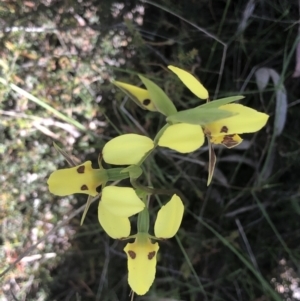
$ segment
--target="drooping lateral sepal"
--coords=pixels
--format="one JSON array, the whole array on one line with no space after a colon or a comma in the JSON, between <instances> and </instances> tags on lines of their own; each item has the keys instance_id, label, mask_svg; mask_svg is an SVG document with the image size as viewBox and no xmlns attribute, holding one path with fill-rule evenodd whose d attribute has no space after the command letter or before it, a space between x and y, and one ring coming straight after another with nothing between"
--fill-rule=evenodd
<instances>
[{"instance_id":1,"label":"drooping lateral sepal","mask_svg":"<svg viewBox=\"0 0 300 301\"><path fill-rule=\"evenodd\" d=\"M100 224L104 230L111 238L115 239L119 239L124 238L129 236L131 228L129 218L127 217L118 216L114 214L104 206L102 202L100 200L98 208L98 219Z\"/></svg>"}]
</instances>

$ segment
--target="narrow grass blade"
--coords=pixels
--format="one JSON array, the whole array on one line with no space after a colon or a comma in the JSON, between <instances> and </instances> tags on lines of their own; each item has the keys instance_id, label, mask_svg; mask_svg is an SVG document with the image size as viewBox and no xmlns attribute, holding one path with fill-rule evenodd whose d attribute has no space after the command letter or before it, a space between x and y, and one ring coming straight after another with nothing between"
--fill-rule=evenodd
<instances>
[{"instance_id":1,"label":"narrow grass blade","mask_svg":"<svg viewBox=\"0 0 300 301\"><path fill-rule=\"evenodd\" d=\"M216 161L216 156L213 147L212 143L208 140L209 154L209 158L208 175L207 186L209 186L213 177Z\"/></svg>"},{"instance_id":2,"label":"narrow grass blade","mask_svg":"<svg viewBox=\"0 0 300 301\"><path fill-rule=\"evenodd\" d=\"M53 143L54 147L65 159L71 167L73 167L77 165L73 160L70 155L69 155L54 142Z\"/></svg>"},{"instance_id":3,"label":"narrow grass blade","mask_svg":"<svg viewBox=\"0 0 300 301\"><path fill-rule=\"evenodd\" d=\"M190 211L187 211L206 228L210 231L227 247L235 254L238 258L253 274L255 276L266 292L268 292L272 299L273 300L278 301L282 301L282 299L278 294L264 278L247 259L232 245L229 241L213 228L202 219L200 218Z\"/></svg>"},{"instance_id":4,"label":"narrow grass blade","mask_svg":"<svg viewBox=\"0 0 300 301\"><path fill-rule=\"evenodd\" d=\"M57 117L71 124L82 131L87 132L87 129L81 124L72 118L69 117L61 113L43 101L29 93L23 89L19 87L14 84L10 83L4 79L0 77L0 83L12 89L12 90L25 97L31 101L42 107L53 114Z\"/></svg>"},{"instance_id":5,"label":"narrow grass blade","mask_svg":"<svg viewBox=\"0 0 300 301\"><path fill-rule=\"evenodd\" d=\"M89 208L91 204L94 200L95 198L89 195L85 206L84 211L82 215L81 221L80 222L80 226L82 226L87 213Z\"/></svg>"}]
</instances>

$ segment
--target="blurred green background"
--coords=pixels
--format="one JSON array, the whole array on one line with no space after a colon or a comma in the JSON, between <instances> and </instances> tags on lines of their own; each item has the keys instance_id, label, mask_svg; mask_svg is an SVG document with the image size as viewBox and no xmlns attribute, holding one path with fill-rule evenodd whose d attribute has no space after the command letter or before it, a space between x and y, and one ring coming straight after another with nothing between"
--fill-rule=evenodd
<instances>
[{"instance_id":1,"label":"blurred green background","mask_svg":"<svg viewBox=\"0 0 300 301\"><path fill-rule=\"evenodd\" d=\"M122 133L140 133L154 137L165 121L162 115L140 109L109 82L113 78L133 84L141 85L136 73L143 74L161 86L180 110L196 106L200 102L165 68L169 63L195 73L209 91L211 99L240 94L247 96L241 103L270 114L270 119L266 127L256 134L243 135L244 143L235 149L215 148L218 159L213 183L206 187L208 154L206 145L193 154L183 155L161 148L145 165L144 184L158 188L179 189L188 201L183 222L176 238L160 243L160 248L156 279L148 294L135 300L179 301L218 300L231 301L300 300L300 197L299 182L300 174L299 87L300 65L299 2L294 0L190 0L182 1L168 0L154 1L46 0L2 0L0 4L0 188L0 220L1 226L0 249L0 301L51 300L130 300L124 247L126 242L110 240L99 226L97 218L97 201L91 206L83 226L79 225L86 196L55 197L48 192L46 181L51 171L68 166L63 157L54 150L53 141L80 161L92 160L96 167L98 154L106 141ZM158 205L153 196L152 225Z\"/></svg>"}]
</instances>

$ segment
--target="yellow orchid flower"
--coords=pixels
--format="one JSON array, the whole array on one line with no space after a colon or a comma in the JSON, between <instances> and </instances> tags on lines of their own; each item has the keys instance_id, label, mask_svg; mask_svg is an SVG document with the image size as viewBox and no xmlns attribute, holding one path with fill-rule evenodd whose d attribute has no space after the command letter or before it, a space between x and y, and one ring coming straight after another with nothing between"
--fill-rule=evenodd
<instances>
[{"instance_id":1,"label":"yellow orchid flower","mask_svg":"<svg viewBox=\"0 0 300 301\"><path fill-rule=\"evenodd\" d=\"M227 111L233 112L238 114L227 118L215 121L204 126L204 131L211 143L216 144L222 144L228 148L236 146L242 142L242 138L238 134L258 132L262 127L264 127L269 117L267 114L259 112L253 109L243 105L239 104L227 104L218 108Z\"/></svg>"},{"instance_id":2,"label":"yellow orchid flower","mask_svg":"<svg viewBox=\"0 0 300 301\"><path fill-rule=\"evenodd\" d=\"M242 96L234 96L210 102L192 109L181 111L167 117L169 125L159 132L158 136L153 140L160 146L167 147L182 153L188 153L196 150L203 145L205 135L209 141L209 156L208 177L207 186L211 182L216 161L216 157L213 148L213 144L222 144L229 149L242 143L242 139L238 134L258 132L265 125L269 117L267 114L259 112L244 105L229 103L244 97ZM200 82L191 74L175 66L167 66L171 71L175 73L191 92L201 99L208 99L208 92Z\"/></svg>"},{"instance_id":3,"label":"yellow orchid flower","mask_svg":"<svg viewBox=\"0 0 300 301\"><path fill-rule=\"evenodd\" d=\"M183 203L177 195L174 195L169 202L159 210L154 227L154 231L155 237L148 234L149 218L147 208L139 214L139 217L144 215L146 220L143 227L138 225L138 232L135 236L135 240L133 243L129 243L125 246L124 250L127 255L128 262L128 282L132 290L139 295L143 295L148 292L155 278L156 271L157 255L159 248L158 242L152 243L151 239L167 239L173 237L178 230L182 220L184 209Z\"/></svg>"},{"instance_id":4,"label":"yellow orchid flower","mask_svg":"<svg viewBox=\"0 0 300 301\"><path fill-rule=\"evenodd\" d=\"M265 125L269 117L267 114L259 112L251 108L238 104L227 104L218 108L219 109L236 113L238 114L222 119L201 126L193 124L180 123L169 125L159 138L158 145L164 147L168 147L182 153L188 153L194 151L203 145L204 141L204 133L212 144L222 144L228 148L236 146L242 142L242 138L238 134L258 132Z\"/></svg>"},{"instance_id":5,"label":"yellow orchid flower","mask_svg":"<svg viewBox=\"0 0 300 301\"><path fill-rule=\"evenodd\" d=\"M230 116L207 123L204 123L200 120L196 122L193 120L189 123L178 123L169 125L159 138L158 143L159 146L168 147L182 153L188 153L194 151L203 145L204 141L204 133L212 144L222 144L229 148L236 146L242 142L242 138L238 134L258 132L265 125L269 117L267 114L259 112L249 107L238 104L226 104L218 107L220 110L234 113ZM172 66L168 66L169 69L174 72L193 94L202 99L208 99L208 92L198 80L191 74L177 67ZM191 110L194 114L200 107ZM172 116L167 119L168 120L172 120ZM194 124L198 122L200 124Z\"/></svg>"},{"instance_id":6,"label":"yellow orchid flower","mask_svg":"<svg viewBox=\"0 0 300 301\"><path fill-rule=\"evenodd\" d=\"M136 134L125 134L112 139L106 143L104 147L102 152L104 161L110 164L119 165L129 165L138 164L143 157L150 151L154 148L154 142L148 137Z\"/></svg>"},{"instance_id":7,"label":"yellow orchid flower","mask_svg":"<svg viewBox=\"0 0 300 301\"><path fill-rule=\"evenodd\" d=\"M129 217L141 211L145 208L144 202L138 197L133 188L129 187L124 187L108 186L102 189L102 197L99 203L98 210L98 219L100 224L106 233L111 237L115 239L119 239L130 236L130 223L128 217Z\"/></svg>"}]
</instances>

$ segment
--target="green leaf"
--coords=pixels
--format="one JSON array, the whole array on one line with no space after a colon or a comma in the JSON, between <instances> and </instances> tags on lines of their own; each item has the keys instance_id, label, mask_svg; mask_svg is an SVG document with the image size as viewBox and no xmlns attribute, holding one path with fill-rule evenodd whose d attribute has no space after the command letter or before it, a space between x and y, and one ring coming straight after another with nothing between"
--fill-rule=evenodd
<instances>
[{"instance_id":1,"label":"green leaf","mask_svg":"<svg viewBox=\"0 0 300 301\"><path fill-rule=\"evenodd\" d=\"M173 103L160 87L150 80L146 78L141 75L139 75L140 78L146 87L150 95L150 97L158 111L166 116L169 116L176 113L177 112L176 108Z\"/></svg>"},{"instance_id":2,"label":"green leaf","mask_svg":"<svg viewBox=\"0 0 300 301\"><path fill-rule=\"evenodd\" d=\"M143 211L141 211L138 215L138 221L137 223L138 233L146 233L148 236L149 226L149 212L146 206Z\"/></svg>"},{"instance_id":3,"label":"green leaf","mask_svg":"<svg viewBox=\"0 0 300 301\"><path fill-rule=\"evenodd\" d=\"M219 109L203 109L201 105L201 108L199 107L182 111L179 112L171 116L167 117L167 122L174 123L178 123L178 122L191 124L195 124L204 125L218 120L227 118L238 114L236 113L227 111Z\"/></svg>"},{"instance_id":4,"label":"green leaf","mask_svg":"<svg viewBox=\"0 0 300 301\"><path fill-rule=\"evenodd\" d=\"M219 107L235 101L245 98L245 97L241 95L236 95L238 96L233 96L224 98L211 101L204 104L200 106L198 106L198 108L209 109L217 108Z\"/></svg>"}]
</instances>

